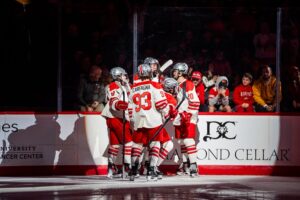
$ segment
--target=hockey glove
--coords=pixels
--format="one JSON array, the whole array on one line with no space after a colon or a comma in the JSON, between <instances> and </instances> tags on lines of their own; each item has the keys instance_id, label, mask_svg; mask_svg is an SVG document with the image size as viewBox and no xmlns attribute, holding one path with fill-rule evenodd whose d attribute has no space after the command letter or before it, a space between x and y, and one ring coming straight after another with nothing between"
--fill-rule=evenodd
<instances>
[{"instance_id":1,"label":"hockey glove","mask_svg":"<svg viewBox=\"0 0 300 200\"><path fill-rule=\"evenodd\" d=\"M126 110L128 107L128 102L127 102L120 100L116 102L115 106L117 110Z\"/></svg>"},{"instance_id":2,"label":"hockey glove","mask_svg":"<svg viewBox=\"0 0 300 200\"><path fill-rule=\"evenodd\" d=\"M181 123L186 125L189 124L192 116L192 114L185 111L181 113L179 113L181 117Z\"/></svg>"},{"instance_id":3,"label":"hockey glove","mask_svg":"<svg viewBox=\"0 0 300 200\"><path fill-rule=\"evenodd\" d=\"M175 120L174 119L177 115L178 114L178 110L177 110L172 106L170 106L169 114L171 118L171 120Z\"/></svg>"}]
</instances>

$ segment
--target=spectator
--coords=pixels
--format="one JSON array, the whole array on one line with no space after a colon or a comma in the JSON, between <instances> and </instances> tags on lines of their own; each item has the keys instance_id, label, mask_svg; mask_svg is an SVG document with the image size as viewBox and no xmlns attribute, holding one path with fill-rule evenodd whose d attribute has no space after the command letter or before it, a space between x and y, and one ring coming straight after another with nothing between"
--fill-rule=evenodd
<instances>
[{"instance_id":1,"label":"spectator","mask_svg":"<svg viewBox=\"0 0 300 200\"><path fill-rule=\"evenodd\" d=\"M296 66L292 66L290 70L291 76L290 76L291 78L288 84L288 92L291 97L291 99L289 103L292 104L288 107L292 107L293 110L300 111L300 71L298 67Z\"/></svg>"},{"instance_id":2,"label":"spectator","mask_svg":"<svg viewBox=\"0 0 300 200\"><path fill-rule=\"evenodd\" d=\"M242 84L238 85L234 90L233 95L233 102L234 102L236 106L235 108L236 112L254 112L253 105L254 101L253 96L253 92L251 84L253 79L251 74L249 73L245 73L242 78Z\"/></svg>"},{"instance_id":3,"label":"spectator","mask_svg":"<svg viewBox=\"0 0 300 200\"><path fill-rule=\"evenodd\" d=\"M223 76L219 76L214 87L210 89L209 94L208 100L209 104L208 109L209 107L209 112L221 111L224 112L231 112L231 108L229 104L229 96L228 81L227 77Z\"/></svg>"},{"instance_id":4,"label":"spectator","mask_svg":"<svg viewBox=\"0 0 300 200\"><path fill-rule=\"evenodd\" d=\"M207 110L204 108L206 107L205 102L205 87L202 81L202 75L200 71L194 71L192 74L191 78L193 83L194 83L196 92L200 101L200 106L199 111L203 111Z\"/></svg>"},{"instance_id":5,"label":"spectator","mask_svg":"<svg viewBox=\"0 0 300 200\"><path fill-rule=\"evenodd\" d=\"M217 75L213 75L211 71L209 69L202 77L202 81L205 87L205 91L207 91L208 89L208 91L214 86L215 86L216 81L218 77Z\"/></svg>"},{"instance_id":6,"label":"spectator","mask_svg":"<svg viewBox=\"0 0 300 200\"><path fill-rule=\"evenodd\" d=\"M262 73L260 78L254 82L253 87L253 93L255 104L255 111L260 112L274 112L276 109L277 100L276 98L277 83L276 77L273 76L271 67L267 65L264 65L262 69ZM279 85L279 98L278 100L281 101L281 85Z\"/></svg>"},{"instance_id":7,"label":"spectator","mask_svg":"<svg viewBox=\"0 0 300 200\"><path fill-rule=\"evenodd\" d=\"M102 111L104 107L105 97L106 96L105 92L105 88L102 82L101 81L102 74L102 70L99 66L94 65L90 68L88 76L82 76L79 85L77 97L78 97L79 105L81 111L86 111L91 112L93 111L100 112Z\"/></svg>"},{"instance_id":8,"label":"spectator","mask_svg":"<svg viewBox=\"0 0 300 200\"><path fill-rule=\"evenodd\" d=\"M232 72L231 67L229 62L224 56L224 52L220 50L218 50L215 52L215 56L212 60L209 65L209 70L215 75L225 76L229 76L230 77Z\"/></svg>"},{"instance_id":9,"label":"spectator","mask_svg":"<svg viewBox=\"0 0 300 200\"><path fill-rule=\"evenodd\" d=\"M275 39L276 38L274 33L271 33L269 25L267 22L261 22L260 27L259 33L256 34L253 41L255 49L255 57L264 63L272 63L272 65L275 61L275 55L276 51L275 46L276 48Z\"/></svg>"}]
</instances>

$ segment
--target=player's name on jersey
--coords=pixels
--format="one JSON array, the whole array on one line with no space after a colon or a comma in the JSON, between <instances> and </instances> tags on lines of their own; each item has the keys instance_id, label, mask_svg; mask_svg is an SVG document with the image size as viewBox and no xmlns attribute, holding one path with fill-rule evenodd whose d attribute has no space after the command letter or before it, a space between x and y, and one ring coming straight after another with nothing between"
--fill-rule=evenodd
<instances>
[{"instance_id":1,"label":"player's name on jersey","mask_svg":"<svg viewBox=\"0 0 300 200\"><path fill-rule=\"evenodd\" d=\"M142 90L149 90L150 89L150 85L143 85L133 88L133 92L139 91Z\"/></svg>"}]
</instances>

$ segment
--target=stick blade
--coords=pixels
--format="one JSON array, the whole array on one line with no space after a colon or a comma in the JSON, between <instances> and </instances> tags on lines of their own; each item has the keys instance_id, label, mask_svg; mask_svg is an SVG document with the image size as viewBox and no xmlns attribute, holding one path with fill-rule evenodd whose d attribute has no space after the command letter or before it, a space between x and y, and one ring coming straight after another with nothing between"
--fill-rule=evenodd
<instances>
[{"instance_id":1,"label":"stick blade","mask_svg":"<svg viewBox=\"0 0 300 200\"><path fill-rule=\"evenodd\" d=\"M170 59L162 65L160 69L161 72L164 72L167 68L173 64L173 60Z\"/></svg>"}]
</instances>

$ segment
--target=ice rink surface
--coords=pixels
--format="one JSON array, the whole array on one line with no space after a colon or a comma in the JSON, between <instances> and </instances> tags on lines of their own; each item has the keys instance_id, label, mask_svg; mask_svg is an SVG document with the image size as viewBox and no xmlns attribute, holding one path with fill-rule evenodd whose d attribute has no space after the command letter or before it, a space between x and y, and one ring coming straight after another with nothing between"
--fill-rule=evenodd
<instances>
[{"instance_id":1,"label":"ice rink surface","mask_svg":"<svg viewBox=\"0 0 300 200\"><path fill-rule=\"evenodd\" d=\"M126 200L137 199L153 199L157 200L162 199L205 199L214 200L223 199L238 200L242 199L257 200L265 199L288 200L296 200L300 199L300 177L259 176L208 176L202 175L192 178L188 176L166 176L161 180L148 182L144 176L139 178L134 181L124 180L120 178L111 180L103 176L95 176L59 176L37 177L0 177L0 200L13 199L40 199L60 200L62 199L73 200L86 199L91 200L102 199L107 200L122 199Z\"/></svg>"}]
</instances>

